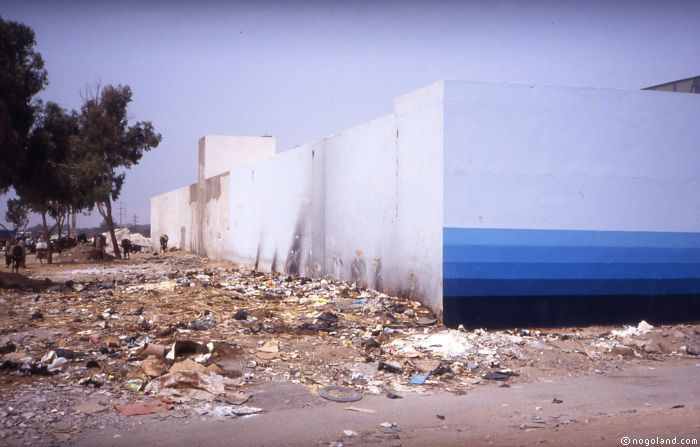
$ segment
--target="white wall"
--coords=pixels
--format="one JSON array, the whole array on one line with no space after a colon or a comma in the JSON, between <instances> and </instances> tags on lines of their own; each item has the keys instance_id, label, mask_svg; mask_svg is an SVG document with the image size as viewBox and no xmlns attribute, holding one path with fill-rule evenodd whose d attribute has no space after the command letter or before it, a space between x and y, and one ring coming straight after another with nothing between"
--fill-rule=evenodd
<instances>
[{"instance_id":1,"label":"white wall","mask_svg":"<svg viewBox=\"0 0 700 447\"><path fill-rule=\"evenodd\" d=\"M271 159L233 170L230 179L231 212L230 217L232 260L255 265L262 269L299 273L308 276L326 275L425 300L439 313L441 306L442 180L442 84L438 83L397 99L396 113L277 155Z\"/></svg>"},{"instance_id":2,"label":"white wall","mask_svg":"<svg viewBox=\"0 0 700 447\"><path fill-rule=\"evenodd\" d=\"M166 233L169 238L168 246L193 251L193 246L196 228L194 224L194 211L196 206L197 184L193 184L151 198L151 241L153 248L159 251L160 247L159 237Z\"/></svg>"},{"instance_id":3,"label":"white wall","mask_svg":"<svg viewBox=\"0 0 700 447\"><path fill-rule=\"evenodd\" d=\"M213 259L231 259L229 235L230 197L230 192L229 173L224 174L218 175L206 179L205 189L206 193L204 197L203 212L201 224L201 231L203 235L203 244L201 254Z\"/></svg>"},{"instance_id":4,"label":"white wall","mask_svg":"<svg viewBox=\"0 0 700 447\"><path fill-rule=\"evenodd\" d=\"M331 136L323 141L325 152L325 272L334 277L379 288L388 288L398 291L396 245L397 176L396 172L397 148L395 115L391 115Z\"/></svg>"},{"instance_id":5,"label":"white wall","mask_svg":"<svg viewBox=\"0 0 700 447\"><path fill-rule=\"evenodd\" d=\"M442 243L443 209L443 82L438 82L398 98L395 103L398 147L398 199L397 208L398 222L396 234L396 255L401 273L400 283L403 293L423 300L439 314L442 310Z\"/></svg>"},{"instance_id":6,"label":"white wall","mask_svg":"<svg viewBox=\"0 0 700 447\"><path fill-rule=\"evenodd\" d=\"M304 275L308 273L312 239L311 230L312 200L312 174L311 170L313 153L312 143L280 154L273 158L230 171L230 248L233 260L257 266L261 269L277 271L291 271Z\"/></svg>"},{"instance_id":7,"label":"white wall","mask_svg":"<svg viewBox=\"0 0 700 447\"><path fill-rule=\"evenodd\" d=\"M451 81L445 83L445 227L698 232L700 228L700 142L696 119L700 114L700 96L649 91L634 91Z\"/></svg>"},{"instance_id":8,"label":"white wall","mask_svg":"<svg viewBox=\"0 0 700 447\"><path fill-rule=\"evenodd\" d=\"M274 137L229 136L219 135L206 135L199 140L199 146L200 154L199 161L204 178L209 178L252 163L275 156L276 145Z\"/></svg>"}]
</instances>

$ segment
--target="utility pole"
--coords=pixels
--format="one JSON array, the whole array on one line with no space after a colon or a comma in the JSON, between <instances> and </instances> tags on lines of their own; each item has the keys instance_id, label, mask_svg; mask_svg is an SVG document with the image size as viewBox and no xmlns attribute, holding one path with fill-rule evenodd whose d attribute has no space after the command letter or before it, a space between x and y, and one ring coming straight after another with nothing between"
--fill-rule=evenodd
<instances>
[{"instance_id":1,"label":"utility pole","mask_svg":"<svg viewBox=\"0 0 700 447\"><path fill-rule=\"evenodd\" d=\"M126 216L126 209L125 205L123 201L120 201L119 204L119 210L118 208L119 214L119 227L122 227L123 225L124 220Z\"/></svg>"},{"instance_id":2,"label":"utility pole","mask_svg":"<svg viewBox=\"0 0 700 447\"><path fill-rule=\"evenodd\" d=\"M138 223L138 217L135 213L133 216L133 226L136 226Z\"/></svg>"}]
</instances>

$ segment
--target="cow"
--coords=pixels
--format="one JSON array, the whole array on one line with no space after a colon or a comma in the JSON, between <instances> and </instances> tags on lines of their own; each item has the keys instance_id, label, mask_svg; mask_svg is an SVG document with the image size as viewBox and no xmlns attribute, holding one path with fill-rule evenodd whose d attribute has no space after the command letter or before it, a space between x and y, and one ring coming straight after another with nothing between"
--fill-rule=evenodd
<instances>
[{"instance_id":1,"label":"cow","mask_svg":"<svg viewBox=\"0 0 700 447\"><path fill-rule=\"evenodd\" d=\"M124 259L129 259L129 253L134 250L132 250L132 245L130 240L125 238L124 240L123 238L120 244L123 250L124 255Z\"/></svg>"},{"instance_id":2,"label":"cow","mask_svg":"<svg viewBox=\"0 0 700 447\"><path fill-rule=\"evenodd\" d=\"M24 247L20 244L16 244L11 247L10 252L12 260L12 273L19 273L19 267L24 264L25 252Z\"/></svg>"},{"instance_id":3,"label":"cow","mask_svg":"<svg viewBox=\"0 0 700 447\"><path fill-rule=\"evenodd\" d=\"M167 250L168 238L167 234L163 234L160 238L161 251L164 252L168 251Z\"/></svg>"}]
</instances>

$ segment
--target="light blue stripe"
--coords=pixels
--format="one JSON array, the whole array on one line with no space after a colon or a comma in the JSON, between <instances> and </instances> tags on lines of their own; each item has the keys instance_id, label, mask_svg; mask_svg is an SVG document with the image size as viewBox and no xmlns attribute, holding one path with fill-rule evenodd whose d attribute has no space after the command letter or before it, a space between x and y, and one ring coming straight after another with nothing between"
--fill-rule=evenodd
<instances>
[{"instance_id":1,"label":"light blue stripe","mask_svg":"<svg viewBox=\"0 0 700 447\"><path fill-rule=\"evenodd\" d=\"M523 246L530 246L547 247L551 246L584 247L645 247L688 248L700 248L700 233L670 232L600 231L574 230L550 230L504 229L456 228L444 227L443 232L443 245L448 246L466 245Z\"/></svg>"},{"instance_id":2,"label":"light blue stripe","mask_svg":"<svg viewBox=\"0 0 700 447\"><path fill-rule=\"evenodd\" d=\"M518 263L479 263L467 262L463 263L443 262L443 278L448 279L591 279L677 279L700 278L700 264L680 263Z\"/></svg>"},{"instance_id":3,"label":"light blue stripe","mask_svg":"<svg viewBox=\"0 0 700 447\"><path fill-rule=\"evenodd\" d=\"M700 263L700 248L624 247L596 247L568 246L564 247L542 246L498 246L474 245L470 246L460 245L444 245L443 250L443 262L548 262L581 263L600 262L623 263Z\"/></svg>"}]
</instances>

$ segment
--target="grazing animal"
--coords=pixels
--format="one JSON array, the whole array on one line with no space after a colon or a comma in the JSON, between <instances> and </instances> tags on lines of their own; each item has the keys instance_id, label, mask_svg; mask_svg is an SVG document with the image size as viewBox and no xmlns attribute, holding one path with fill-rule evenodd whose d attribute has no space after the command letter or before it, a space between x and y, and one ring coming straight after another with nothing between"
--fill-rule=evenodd
<instances>
[{"instance_id":1,"label":"grazing animal","mask_svg":"<svg viewBox=\"0 0 700 447\"><path fill-rule=\"evenodd\" d=\"M18 244L11 247L12 267L12 273L18 273L20 267L23 263L25 255L24 247Z\"/></svg>"},{"instance_id":2,"label":"grazing animal","mask_svg":"<svg viewBox=\"0 0 700 447\"><path fill-rule=\"evenodd\" d=\"M168 238L167 234L163 234L160 238L161 251L164 252L167 250Z\"/></svg>"},{"instance_id":3,"label":"grazing animal","mask_svg":"<svg viewBox=\"0 0 700 447\"><path fill-rule=\"evenodd\" d=\"M129 259L129 253L134 250L132 250L132 245L130 240L128 239L122 239L121 243L120 244L123 250L124 254L124 259Z\"/></svg>"}]
</instances>

